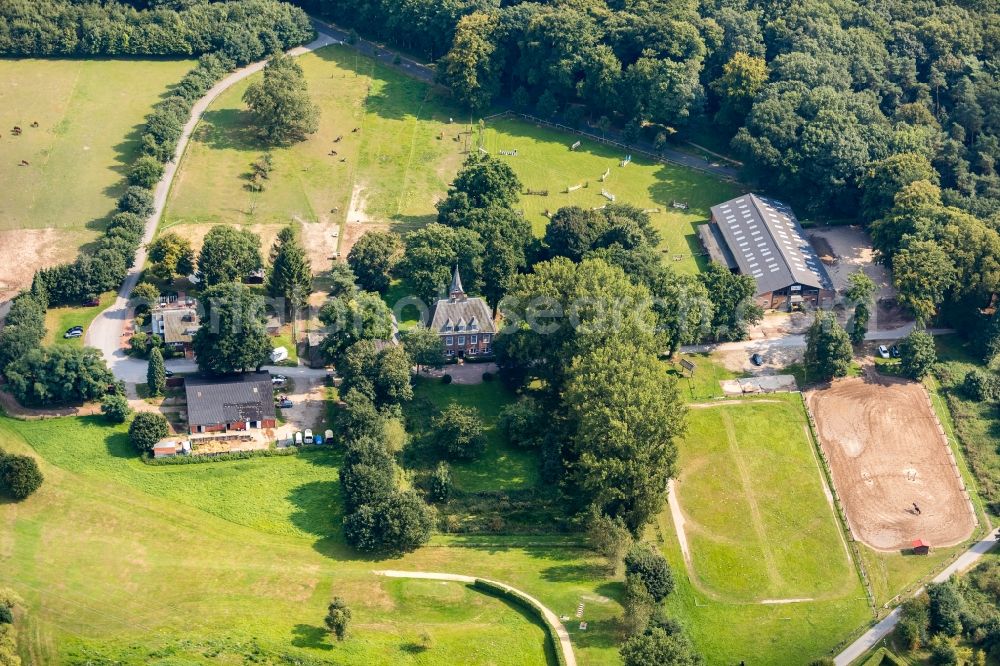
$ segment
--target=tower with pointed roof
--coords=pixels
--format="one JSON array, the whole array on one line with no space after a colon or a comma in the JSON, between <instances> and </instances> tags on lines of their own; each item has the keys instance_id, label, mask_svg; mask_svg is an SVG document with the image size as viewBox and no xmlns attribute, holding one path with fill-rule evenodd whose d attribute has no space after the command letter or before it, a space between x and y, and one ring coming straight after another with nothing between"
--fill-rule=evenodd
<instances>
[{"instance_id":1,"label":"tower with pointed roof","mask_svg":"<svg viewBox=\"0 0 1000 666\"><path fill-rule=\"evenodd\" d=\"M492 344L496 329L491 310L483 298L467 296L463 286L457 265L454 270L447 298L439 299L434 307L430 328L441 337L446 356L461 358L485 356L492 355Z\"/></svg>"}]
</instances>

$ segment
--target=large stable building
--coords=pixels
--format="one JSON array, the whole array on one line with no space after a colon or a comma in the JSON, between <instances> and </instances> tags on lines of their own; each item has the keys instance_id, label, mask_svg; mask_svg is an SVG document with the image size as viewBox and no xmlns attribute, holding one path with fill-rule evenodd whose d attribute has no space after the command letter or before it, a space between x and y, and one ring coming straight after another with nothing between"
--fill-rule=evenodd
<instances>
[{"instance_id":1,"label":"large stable building","mask_svg":"<svg viewBox=\"0 0 1000 666\"><path fill-rule=\"evenodd\" d=\"M804 304L820 307L834 298L835 292L831 279L805 235L792 209L782 202L752 194L747 194L711 207L711 222L698 227L699 237L711 260L726 266L731 270L754 278L757 285L755 299L758 304L767 309L789 308Z\"/></svg>"},{"instance_id":2,"label":"large stable building","mask_svg":"<svg viewBox=\"0 0 1000 666\"><path fill-rule=\"evenodd\" d=\"M447 299L438 300L434 308L430 328L441 337L446 356L461 358L492 355L493 338L496 333L496 327L490 307L483 298L468 297L463 288L458 268L456 267Z\"/></svg>"}]
</instances>

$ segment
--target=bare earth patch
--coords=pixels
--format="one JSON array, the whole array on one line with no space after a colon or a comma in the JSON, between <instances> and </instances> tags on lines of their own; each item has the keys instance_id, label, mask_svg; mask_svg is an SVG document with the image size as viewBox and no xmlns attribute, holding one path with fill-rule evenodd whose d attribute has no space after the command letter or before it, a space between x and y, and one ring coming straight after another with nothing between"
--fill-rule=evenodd
<instances>
[{"instance_id":1,"label":"bare earth patch","mask_svg":"<svg viewBox=\"0 0 1000 666\"><path fill-rule=\"evenodd\" d=\"M337 254L339 241L340 229L339 223L331 221L329 215L321 215L319 222L310 222L299 220L301 232L302 242L312 266L312 270L314 274L325 272L329 269Z\"/></svg>"},{"instance_id":2,"label":"bare earth patch","mask_svg":"<svg viewBox=\"0 0 1000 666\"><path fill-rule=\"evenodd\" d=\"M75 255L78 249L65 242L65 232L50 228L42 229L24 229L0 231L0 302L6 301L22 289L29 286L36 270L53 266L63 261L70 261Z\"/></svg>"},{"instance_id":3,"label":"bare earth patch","mask_svg":"<svg viewBox=\"0 0 1000 666\"><path fill-rule=\"evenodd\" d=\"M820 441L854 536L877 550L896 551L910 547L913 540L923 539L935 548L960 543L970 536L976 523L974 512L925 388L919 383L884 377L871 373L867 377L837 380L830 387L806 392L806 401L814 417Z\"/></svg>"},{"instance_id":4,"label":"bare earth patch","mask_svg":"<svg viewBox=\"0 0 1000 666\"><path fill-rule=\"evenodd\" d=\"M196 254L201 250L206 234L217 224L178 224L162 230L176 233L181 236L190 240ZM240 229L249 229L261 237L261 248L265 259L279 232L286 225L274 224L254 224L250 225L241 225Z\"/></svg>"},{"instance_id":5,"label":"bare earth patch","mask_svg":"<svg viewBox=\"0 0 1000 666\"><path fill-rule=\"evenodd\" d=\"M390 226L385 222L377 222L367 214L366 209L367 198L365 192L365 185L357 182L353 188L350 202L339 247L340 257L346 257L357 240L366 232L372 230L386 230Z\"/></svg>"}]
</instances>

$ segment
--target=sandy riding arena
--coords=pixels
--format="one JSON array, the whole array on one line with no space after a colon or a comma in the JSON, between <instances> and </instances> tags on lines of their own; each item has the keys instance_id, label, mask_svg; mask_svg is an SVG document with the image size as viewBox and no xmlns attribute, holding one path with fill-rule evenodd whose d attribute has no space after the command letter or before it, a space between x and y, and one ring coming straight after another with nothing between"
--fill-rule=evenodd
<instances>
[{"instance_id":1,"label":"sandy riding arena","mask_svg":"<svg viewBox=\"0 0 1000 666\"><path fill-rule=\"evenodd\" d=\"M816 423L822 448L829 462L835 486L843 503L852 532L856 538L876 549L888 551L909 548L915 539L922 539L934 546L947 546L961 542L972 534L976 519L953 459L924 387L917 383L888 378L865 377L838 380L828 388L808 392L805 398Z\"/></svg>"}]
</instances>

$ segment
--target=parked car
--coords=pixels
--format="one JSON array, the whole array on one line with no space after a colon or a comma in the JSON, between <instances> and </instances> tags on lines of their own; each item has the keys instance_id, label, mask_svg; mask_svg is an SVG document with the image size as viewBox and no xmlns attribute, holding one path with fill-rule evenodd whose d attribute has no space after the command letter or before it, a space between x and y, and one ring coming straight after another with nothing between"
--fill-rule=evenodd
<instances>
[{"instance_id":1,"label":"parked car","mask_svg":"<svg viewBox=\"0 0 1000 666\"><path fill-rule=\"evenodd\" d=\"M83 326L74 326L67 330L64 334L64 339L80 338L83 334Z\"/></svg>"},{"instance_id":2,"label":"parked car","mask_svg":"<svg viewBox=\"0 0 1000 666\"><path fill-rule=\"evenodd\" d=\"M317 434L314 437L314 444L319 445L323 444L323 438L321 435Z\"/></svg>"},{"instance_id":3,"label":"parked car","mask_svg":"<svg viewBox=\"0 0 1000 666\"><path fill-rule=\"evenodd\" d=\"M175 373L172 370L166 369L164 371L165 378L169 378L173 377Z\"/></svg>"},{"instance_id":4,"label":"parked car","mask_svg":"<svg viewBox=\"0 0 1000 666\"><path fill-rule=\"evenodd\" d=\"M283 384L287 381L287 377L283 375L277 374L279 375L272 375L271 380L273 385L279 385Z\"/></svg>"},{"instance_id":5,"label":"parked car","mask_svg":"<svg viewBox=\"0 0 1000 666\"><path fill-rule=\"evenodd\" d=\"M327 443L331 443L334 435L333 431L330 429L326 429L324 435L324 439Z\"/></svg>"},{"instance_id":6,"label":"parked car","mask_svg":"<svg viewBox=\"0 0 1000 666\"><path fill-rule=\"evenodd\" d=\"M304 432L304 444L314 444L314 438L311 429L306 429Z\"/></svg>"},{"instance_id":7,"label":"parked car","mask_svg":"<svg viewBox=\"0 0 1000 666\"><path fill-rule=\"evenodd\" d=\"M303 444L303 433L301 432L296 432L294 436L294 441L295 445L300 446Z\"/></svg>"},{"instance_id":8,"label":"parked car","mask_svg":"<svg viewBox=\"0 0 1000 666\"><path fill-rule=\"evenodd\" d=\"M897 345L892 345L890 348L890 356L895 359L900 358L901 354L899 349Z\"/></svg>"},{"instance_id":9,"label":"parked car","mask_svg":"<svg viewBox=\"0 0 1000 666\"><path fill-rule=\"evenodd\" d=\"M293 406L293 402L286 397L284 397L277 402L277 407L284 409L290 408Z\"/></svg>"},{"instance_id":10,"label":"parked car","mask_svg":"<svg viewBox=\"0 0 1000 666\"><path fill-rule=\"evenodd\" d=\"M880 358L886 359L890 358L890 353L888 348L884 345L879 345L877 348L877 353Z\"/></svg>"},{"instance_id":11,"label":"parked car","mask_svg":"<svg viewBox=\"0 0 1000 666\"><path fill-rule=\"evenodd\" d=\"M289 354L287 348L283 346L281 346L273 349L270 355L271 363L277 363L288 359Z\"/></svg>"},{"instance_id":12,"label":"parked car","mask_svg":"<svg viewBox=\"0 0 1000 666\"><path fill-rule=\"evenodd\" d=\"M750 360L752 364L759 367L763 365L764 361L762 355L758 353L751 354Z\"/></svg>"}]
</instances>

